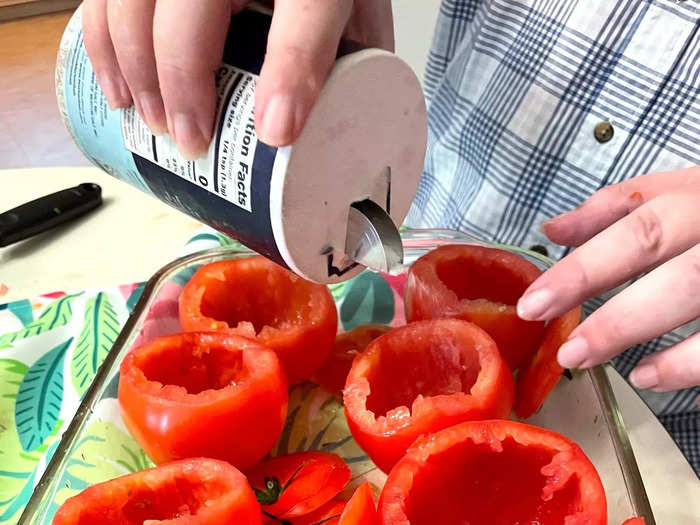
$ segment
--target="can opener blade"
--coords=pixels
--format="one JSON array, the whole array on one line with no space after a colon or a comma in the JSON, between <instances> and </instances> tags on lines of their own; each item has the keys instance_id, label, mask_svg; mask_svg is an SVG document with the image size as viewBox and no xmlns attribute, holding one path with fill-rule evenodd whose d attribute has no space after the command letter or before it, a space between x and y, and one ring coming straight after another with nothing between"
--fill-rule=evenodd
<instances>
[{"instance_id":1,"label":"can opener blade","mask_svg":"<svg viewBox=\"0 0 700 525\"><path fill-rule=\"evenodd\" d=\"M347 228L345 252L352 259L362 265L374 270L389 273L402 265L404 253L400 234L390 215L380 206L369 198L365 200L353 203L349 209Z\"/></svg>"}]
</instances>

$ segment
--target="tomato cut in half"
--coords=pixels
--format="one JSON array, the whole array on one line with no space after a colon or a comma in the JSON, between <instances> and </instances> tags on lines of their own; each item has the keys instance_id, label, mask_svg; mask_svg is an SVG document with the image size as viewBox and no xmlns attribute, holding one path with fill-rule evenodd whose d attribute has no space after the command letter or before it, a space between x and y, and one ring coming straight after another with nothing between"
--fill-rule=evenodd
<instances>
[{"instance_id":1,"label":"tomato cut in half","mask_svg":"<svg viewBox=\"0 0 700 525\"><path fill-rule=\"evenodd\" d=\"M486 331L495 341L502 355L513 371L529 360L542 337L545 323L522 320L517 316L515 304L528 287L542 273L537 267L522 257L504 250L473 245L447 245L439 247L417 259L409 269L405 295L406 318L409 322L419 320L443 317L455 317L475 323Z\"/></svg>"},{"instance_id":2,"label":"tomato cut in half","mask_svg":"<svg viewBox=\"0 0 700 525\"><path fill-rule=\"evenodd\" d=\"M388 472L417 437L471 419L488 419L508 416L512 406L514 386L511 372L499 353L493 339L475 324L456 319L437 319L417 322L393 330L375 340L354 360L344 391L345 414L351 432L355 440L381 470Z\"/></svg>"},{"instance_id":3,"label":"tomato cut in half","mask_svg":"<svg viewBox=\"0 0 700 525\"><path fill-rule=\"evenodd\" d=\"M645 519L642 517L634 517L632 518L627 519L621 524L624 525L645 525Z\"/></svg>"},{"instance_id":4,"label":"tomato cut in half","mask_svg":"<svg viewBox=\"0 0 700 525\"><path fill-rule=\"evenodd\" d=\"M382 525L463 525L480 525L537 523L541 525L605 525L607 521L606 497L597 471L578 445L558 433L517 422L504 420L465 422L418 439L390 473L380 497L379 512Z\"/></svg>"},{"instance_id":5,"label":"tomato cut in half","mask_svg":"<svg viewBox=\"0 0 700 525\"><path fill-rule=\"evenodd\" d=\"M141 471L88 487L77 495L68 499L57 511L53 520L53 525L107 525L112 524L139 525L145 523L167 523L171 525L261 525L260 507L244 476L235 468L226 462L201 458L192 458Z\"/></svg>"},{"instance_id":6,"label":"tomato cut in half","mask_svg":"<svg viewBox=\"0 0 700 525\"><path fill-rule=\"evenodd\" d=\"M191 332L158 338L131 351L121 364L118 396L122 417L128 429L156 465L182 458L201 456L225 460L242 470L255 464L268 454L280 436L286 417L288 398L287 384L279 361L274 352L251 340L231 334Z\"/></svg>"},{"instance_id":7,"label":"tomato cut in half","mask_svg":"<svg viewBox=\"0 0 700 525\"><path fill-rule=\"evenodd\" d=\"M339 520L338 525L379 525L378 516L370 484L366 482L356 489L353 495L345 507Z\"/></svg>"},{"instance_id":8,"label":"tomato cut in half","mask_svg":"<svg viewBox=\"0 0 700 525\"><path fill-rule=\"evenodd\" d=\"M274 350L281 361L290 385L312 378L319 366L331 352L337 331L337 311L333 298L326 286L309 282L263 257L258 256L214 262L201 267L184 287L179 300L179 319L184 331L212 331L232 333L252 338Z\"/></svg>"},{"instance_id":9,"label":"tomato cut in half","mask_svg":"<svg viewBox=\"0 0 700 525\"><path fill-rule=\"evenodd\" d=\"M363 351L376 338L391 330L391 326L376 324L360 325L353 330L337 335L331 355L323 362L316 374L315 379L317 383L337 398L342 400L342 391L355 356Z\"/></svg>"},{"instance_id":10,"label":"tomato cut in half","mask_svg":"<svg viewBox=\"0 0 700 525\"><path fill-rule=\"evenodd\" d=\"M285 520L306 515L319 508L341 492L350 479L351 471L342 459L334 454L317 451L309 451L273 457L256 465L247 472L248 479L265 514L270 517Z\"/></svg>"},{"instance_id":11,"label":"tomato cut in half","mask_svg":"<svg viewBox=\"0 0 700 525\"><path fill-rule=\"evenodd\" d=\"M518 372L514 407L516 415L521 419L525 419L537 412L560 379L564 371L557 361L557 352L581 320L581 307L578 307L550 321L545 328L544 338L537 351L529 363Z\"/></svg>"}]
</instances>

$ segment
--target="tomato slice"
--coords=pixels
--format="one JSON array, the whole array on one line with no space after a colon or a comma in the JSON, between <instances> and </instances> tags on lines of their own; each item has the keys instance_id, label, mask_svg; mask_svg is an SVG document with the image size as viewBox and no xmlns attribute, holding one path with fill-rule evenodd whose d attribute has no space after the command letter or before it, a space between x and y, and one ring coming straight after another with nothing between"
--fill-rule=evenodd
<instances>
[{"instance_id":1,"label":"tomato slice","mask_svg":"<svg viewBox=\"0 0 700 525\"><path fill-rule=\"evenodd\" d=\"M201 267L185 286L179 300L179 315L181 325L185 331L218 331L237 334L253 338L276 352L281 361L290 386L312 377L316 370L331 352L337 329L337 313L334 301L327 287L306 281L265 258L258 256L215 262Z\"/></svg>"},{"instance_id":2,"label":"tomato slice","mask_svg":"<svg viewBox=\"0 0 700 525\"><path fill-rule=\"evenodd\" d=\"M255 466L247 472L248 479L265 514L274 518L285 520L306 515L322 506L340 493L350 479L351 471L340 457L334 454L317 451L303 452L273 457Z\"/></svg>"},{"instance_id":3,"label":"tomato slice","mask_svg":"<svg viewBox=\"0 0 700 525\"><path fill-rule=\"evenodd\" d=\"M225 460L240 469L249 468L267 455L280 435L286 418L288 391L284 373L275 353L252 340L230 334L193 332L158 338L131 351L121 364L118 396L122 417L127 427L151 459L158 465L176 459L201 456Z\"/></svg>"},{"instance_id":4,"label":"tomato slice","mask_svg":"<svg viewBox=\"0 0 700 525\"><path fill-rule=\"evenodd\" d=\"M558 350L581 320L581 307L578 307L550 321L545 330L544 338L532 360L519 371L517 377L514 409L517 416L522 419L526 419L538 411L549 394L554 388L560 379L564 371L557 361L557 354Z\"/></svg>"},{"instance_id":5,"label":"tomato slice","mask_svg":"<svg viewBox=\"0 0 700 525\"><path fill-rule=\"evenodd\" d=\"M337 335L331 355L326 359L318 370L315 377L316 382L337 398L342 400L342 391L355 356L363 351L376 338L391 330L391 326L375 324L368 324L359 326L348 332Z\"/></svg>"},{"instance_id":6,"label":"tomato slice","mask_svg":"<svg viewBox=\"0 0 700 525\"><path fill-rule=\"evenodd\" d=\"M338 525L378 525L379 523L375 504L370 484L365 482L356 490L344 509L340 518Z\"/></svg>"},{"instance_id":7,"label":"tomato slice","mask_svg":"<svg viewBox=\"0 0 700 525\"><path fill-rule=\"evenodd\" d=\"M465 422L417 440L390 473L382 492L379 504L380 521L384 525L460 525L466 523L477 525L536 523L544 525L605 525L607 521L606 497L598 473L578 445L559 434L545 429L507 420Z\"/></svg>"},{"instance_id":8,"label":"tomato slice","mask_svg":"<svg viewBox=\"0 0 700 525\"><path fill-rule=\"evenodd\" d=\"M495 344L485 331L472 323L455 319L439 319L413 323L393 330L373 341L354 361L344 391L345 414L353 437L379 468L386 472L401 458L411 443L420 435L430 433L466 420L506 417L512 407L514 387L512 375Z\"/></svg>"},{"instance_id":9,"label":"tomato slice","mask_svg":"<svg viewBox=\"0 0 700 525\"><path fill-rule=\"evenodd\" d=\"M542 337L545 323L521 320L517 315L515 306L519 298L529 286L541 273L537 267L522 257L504 250L473 245L445 245L437 248L418 259L409 269L405 295L406 315L408 322L441 317L455 317L475 323L491 335L511 369L515 370L528 361Z\"/></svg>"},{"instance_id":10,"label":"tomato slice","mask_svg":"<svg viewBox=\"0 0 700 525\"><path fill-rule=\"evenodd\" d=\"M291 525L339 525L341 515L346 505L345 501L334 499L324 505L311 513L298 518L293 519L287 522Z\"/></svg>"},{"instance_id":11,"label":"tomato slice","mask_svg":"<svg viewBox=\"0 0 700 525\"><path fill-rule=\"evenodd\" d=\"M626 520L621 524L623 525L645 525L645 519L642 517L634 517Z\"/></svg>"},{"instance_id":12,"label":"tomato slice","mask_svg":"<svg viewBox=\"0 0 700 525\"><path fill-rule=\"evenodd\" d=\"M229 463L210 459L195 458L175 462L127 475L102 483L91 486L66 501L57 511L53 520L53 525L101 525L112 524L139 525L143 523L166 523L174 525L228 525L234 523L238 525L261 525L260 507L244 476Z\"/></svg>"}]
</instances>

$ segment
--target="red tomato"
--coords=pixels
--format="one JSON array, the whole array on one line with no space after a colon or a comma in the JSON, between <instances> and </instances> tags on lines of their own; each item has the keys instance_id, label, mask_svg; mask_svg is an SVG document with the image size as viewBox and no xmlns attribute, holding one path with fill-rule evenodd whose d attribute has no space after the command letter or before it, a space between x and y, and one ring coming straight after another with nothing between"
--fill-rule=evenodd
<instances>
[{"instance_id":1,"label":"red tomato","mask_svg":"<svg viewBox=\"0 0 700 525\"><path fill-rule=\"evenodd\" d=\"M341 515L346 505L345 501L334 499L324 505L311 513L285 522L291 525L339 525Z\"/></svg>"},{"instance_id":2,"label":"red tomato","mask_svg":"<svg viewBox=\"0 0 700 525\"><path fill-rule=\"evenodd\" d=\"M53 525L103 525L114 524L135 525L145 523L166 523L174 525L261 525L260 507L244 476L228 463L211 459L193 458L134 473L88 487L77 495L67 500L58 510L53 519Z\"/></svg>"},{"instance_id":3,"label":"red tomato","mask_svg":"<svg viewBox=\"0 0 700 525\"><path fill-rule=\"evenodd\" d=\"M277 442L286 418L288 391L282 368L274 352L246 338L223 333L184 333L156 339L130 352L121 364L118 396L123 420L132 434L153 461L158 464L181 458L202 456L225 460L241 469L249 468L263 458Z\"/></svg>"},{"instance_id":4,"label":"red tomato","mask_svg":"<svg viewBox=\"0 0 700 525\"><path fill-rule=\"evenodd\" d=\"M306 281L265 258L258 256L210 263L200 268L185 286L179 300L179 315L181 325L185 331L218 331L237 334L253 338L276 352L281 361L290 385L309 379L331 352L337 329L337 313L334 301L327 287Z\"/></svg>"},{"instance_id":5,"label":"red tomato","mask_svg":"<svg viewBox=\"0 0 700 525\"><path fill-rule=\"evenodd\" d=\"M326 359L316 373L316 382L338 398L342 400L342 392L354 358L357 354L362 352L374 339L391 330L391 326L375 324L369 324L356 327L351 331L337 335L331 355Z\"/></svg>"},{"instance_id":6,"label":"red tomato","mask_svg":"<svg viewBox=\"0 0 700 525\"><path fill-rule=\"evenodd\" d=\"M417 440L390 473L380 497L379 514L382 525L460 525L464 524L479 525L539 523L543 525L583 524L590 525L605 525L607 521L606 497L598 473L578 445L561 435L545 429L507 420L465 422Z\"/></svg>"},{"instance_id":7,"label":"red tomato","mask_svg":"<svg viewBox=\"0 0 700 525\"><path fill-rule=\"evenodd\" d=\"M386 472L401 458L411 443L420 435L433 432L466 420L505 417L509 414L513 400L514 385L511 373L488 334L473 323L455 319L441 319L413 323L393 330L375 340L355 359L344 390L345 413L353 437L379 468Z\"/></svg>"},{"instance_id":8,"label":"red tomato","mask_svg":"<svg viewBox=\"0 0 700 525\"><path fill-rule=\"evenodd\" d=\"M626 520L621 524L623 525L645 525L645 519L642 517L634 517Z\"/></svg>"},{"instance_id":9,"label":"red tomato","mask_svg":"<svg viewBox=\"0 0 700 525\"><path fill-rule=\"evenodd\" d=\"M495 341L502 355L513 371L529 360L542 336L545 323L521 320L517 315L515 305L525 290L541 273L537 267L520 256L503 250L472 245L448 245L437 248L418 259L409 269L405 295L406 318L409 322L440 317L455 317L475 323L486 331Z\"/></svg>"},{"instance_id":10,"label":"red tomato","mask_svg":"<svg viewBox=\"0 0 700 525\"><path fill-rule=\"evenodd\" d=\"M339 520L338 525L378 525L378 517L371 488L369 483L363 483L355 492L345 507Z\"/></svg>"},{"instance_id":11,"label":"red tomato","mask_svg":"<svg viewBox=\"0 0 700 525\"><path fill-rule=\"evenodd\" d=\"M557 362L557 352L560 347L579 323L581 318L581 307L578 307L550 321L545 329L544 338L532 360L519 371L517 377L514 409L519 418L526 419L536 412L556 385L561 377L564 370Z\"/></svg>"},{"instance_id":12,"label":"red tomato","mask_svg":"<svg viewBox=\"0 0 700 525\"><path fill-rule=\"evenodd\" d=\"M285 520L306 515L319 508L340 493L352 476L350 470L341 458L334 454L317 451L309 451L273 457L255 466L247 472L248 479L266 515L279 519Z\"/></svg>"}]
</instances>

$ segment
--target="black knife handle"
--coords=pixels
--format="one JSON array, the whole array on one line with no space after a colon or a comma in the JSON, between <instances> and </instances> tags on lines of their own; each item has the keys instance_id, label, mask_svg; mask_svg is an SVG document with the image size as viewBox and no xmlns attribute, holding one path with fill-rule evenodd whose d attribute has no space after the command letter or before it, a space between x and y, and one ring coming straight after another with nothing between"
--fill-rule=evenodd
<instances>
[{"instance_id":1,"label":"black knife handle","mask_svg":"<svg viewBox=\"0 0 700 525\"><path fill-rule=\"evenodd\" d=\"M102 201L101 187L93 183L84 183L75 187L66 189L42 197L0 214L0 247L7 246L45 231L76 218L101 205Z\"/></svg>"}]
</instances>

